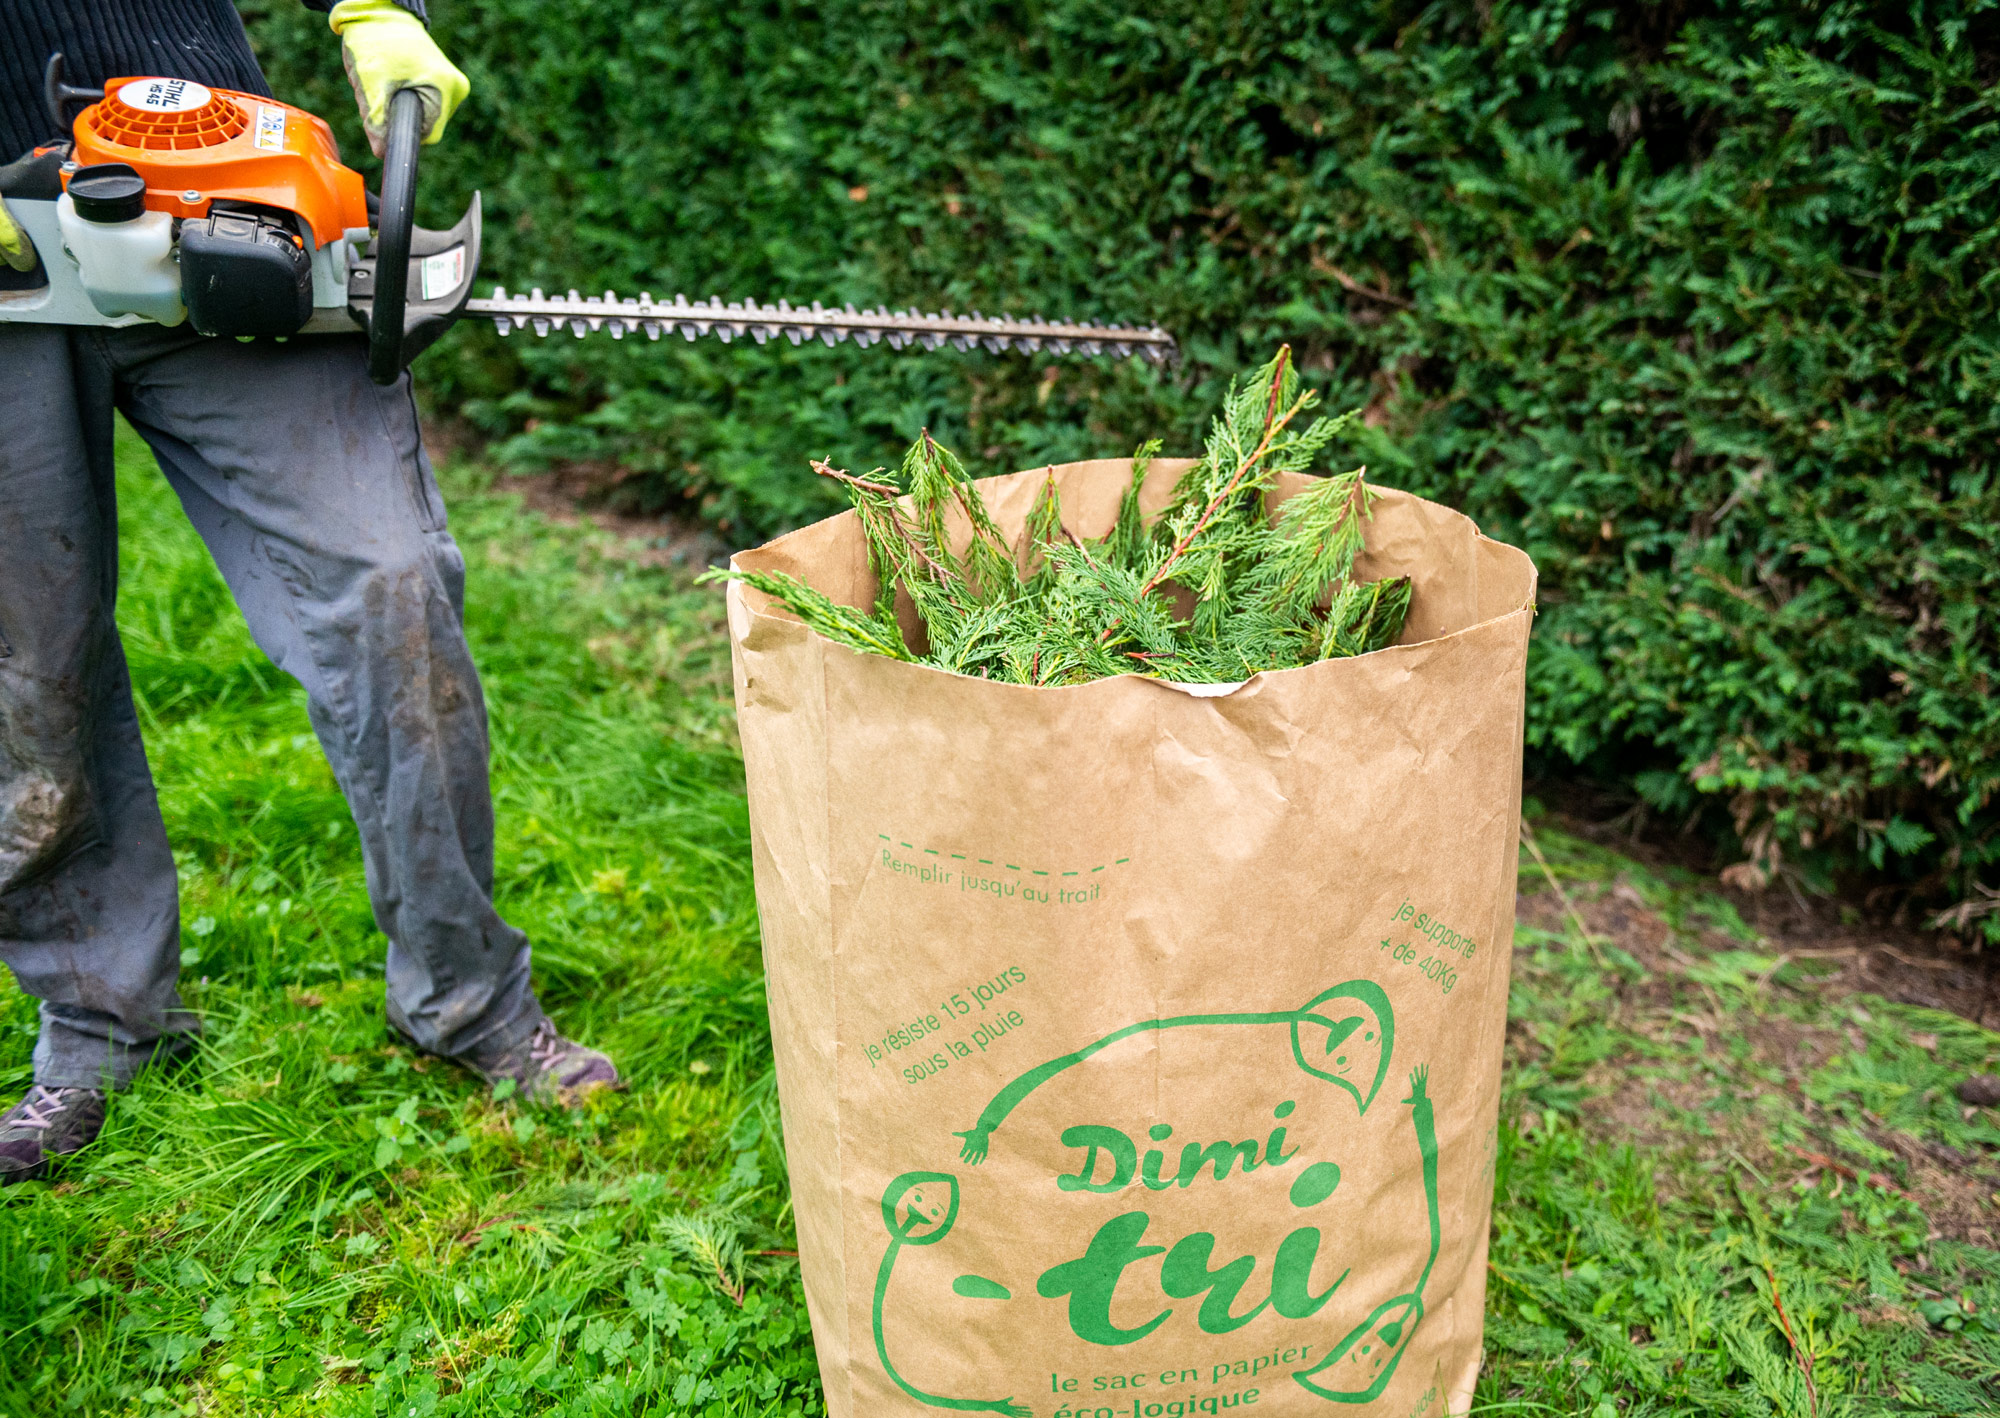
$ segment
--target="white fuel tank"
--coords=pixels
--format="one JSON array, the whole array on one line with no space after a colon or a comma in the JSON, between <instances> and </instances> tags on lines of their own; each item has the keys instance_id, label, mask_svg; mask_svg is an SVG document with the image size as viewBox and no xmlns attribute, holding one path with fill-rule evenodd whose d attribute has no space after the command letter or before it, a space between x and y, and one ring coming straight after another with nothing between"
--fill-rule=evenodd
<instances>
[{"instance_id":1,"label":"white fuel tank","mask_svg":"<svg viewBox=\"0 0 2000 1418\"><path fill-rule=\"evenodd\" d=\"M178 262L174 258L172 217L165 212L147 211L117 221L95 220L79 213L70 193L57 199L57 217L64 247L77 263L81 285L94 307L104 316L134 315L169 327L186 321Z\"/></svg>"}]
</instances>

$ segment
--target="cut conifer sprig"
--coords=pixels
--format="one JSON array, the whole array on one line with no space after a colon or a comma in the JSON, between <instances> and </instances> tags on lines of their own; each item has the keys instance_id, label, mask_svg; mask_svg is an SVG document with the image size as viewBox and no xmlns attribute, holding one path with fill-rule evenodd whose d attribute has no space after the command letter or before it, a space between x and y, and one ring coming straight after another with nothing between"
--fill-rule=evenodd
<instances>
[{"instance_id":1,"label":"cut conifer sprig","mask_svg":"<svg viewBox=\"0 0 2000 1418\"><path fill-rule=\"evenodd\" d=\"M1103 538L1084 540L1064 523L1058 486L1048 473L1018 538L1010 545L958 458L924 431L894 474L878 469L862 478L816 461L813 470L841 484L860 521L879 589L871 610L842 606L788 574L721 569L704 578L739 578L774 597L820 635L851 648L975 676L1031 685L1075 684L1128 672L1180 682L1230 682L1260 672L1371 652L1395 643L1410 605L1407 577L1359 583L1353 575L1373 497L1360 469L1314 481L1283 504L1275 521L1265 510L1269 489L1283 473L1306 473L1357 414L1300 423L1319 396L1302 387L1287 346L1246 381L1231 386L1198 460L1150 526L1142 514L1140 495L1159 440L1141 445L1113 527ZM929 649L919 656L908 647L896 615L897 592L906 593L924 624ZM954 511L962 522L963 549L953 548ZM1192 600L1192 615L1180 614L1181 595Z\"/></svg>"}]
</instances>

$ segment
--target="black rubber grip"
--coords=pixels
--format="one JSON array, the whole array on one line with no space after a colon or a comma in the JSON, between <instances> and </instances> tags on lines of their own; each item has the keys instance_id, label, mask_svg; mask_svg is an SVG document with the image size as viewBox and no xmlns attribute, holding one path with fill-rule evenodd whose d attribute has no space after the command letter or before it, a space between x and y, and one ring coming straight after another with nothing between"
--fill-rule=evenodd
<instances>
[{"instance_id":1,"label":"black rubber grip","mask_svg":"<svg viewBox=\"0 0 2000 1418\"><path fill-rule=\"evenodd\" d=\"M369 334L369 372L372 380L381 385L395 384L405 365L403 354L409 264L422 119L422 101L415 89L403 89L390 96L376 239L374 245L374 288Z\"/></svg>"}]
</instances>

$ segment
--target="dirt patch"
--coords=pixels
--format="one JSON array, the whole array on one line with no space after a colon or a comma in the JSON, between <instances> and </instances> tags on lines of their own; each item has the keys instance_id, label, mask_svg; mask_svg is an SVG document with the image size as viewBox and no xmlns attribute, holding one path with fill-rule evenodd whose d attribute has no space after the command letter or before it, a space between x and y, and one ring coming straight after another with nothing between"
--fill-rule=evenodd
<instances>
[{"instance_id":1,"label":"dirt patch","mask_svg":"<svg viewBox=\"0 0 2000 1418\"><path fill-rule=\"evenodd\" d=\"M1649 866L1688 869L1710 879L1710 891L1731 903L1752 928L1793 958L1842 960L1839 976L1847 991L1874 993L1903 1003L1944 1010L2000 1030L2000 952L1983 952L1948 933L1917 928L1909 899L1880 891L1827 897L1807 894L1786 879L1754 892L1727 885L1708 840L1695 831L1674 831L1642 806L1589 782L1539 780L1528 784L1527 793L1551 808L1550 824Z\"/></svg>"},{"instance_id":2,"label":"dirt patch","mask_svg":"<svg viewBox=\"0 0 2000 1418\"><path fill-rule=\"evenodd\" d=\"M606 509L604 502L608 489L603 470L587 464L555 468L543 473L496 477L494 488L520 496L525 506L559 525L588 524L617 538L627 558L652 567L698 571L708 566L726 563L731 549L713 530L689 518L643 517Z\"/></svg>"},{"instance_id":3,"label":"dirt patch","mask_svg":"<svg viewBox=\"0 0 2000 1418\"><path fill-rule=\"evenodd\" d=\"M1568 881L1553 889L1530 868L1518 909L1518 921L1581 949L1577 929L1631 956L1644 970L1638 978L1608 967L1602 977L1612 996L1594 1006L1598 1023L1624 1039L1581 1073L1576 1111L1588 1133L1658 1154L1668 1172L1742 1170L1770 1187L1825 1180L1835 1195L1864 1186L1898 1192L1921 1206L1936 1235L1991 1248L2000 1242L2000 1159L1985 1147L1962 1148L1909 1134L1872 1117L1824 1107L1807 1092L1807 1082L1843 1054L1866 1054L1864 995L1951 1013L1991 1029L2000 1023L2000 958L1964 950L1946 936L1841 919L1838 903L1794 903L1772 910L1711 880L1704 892L1728 899L1760 937L1753 945L1718 925L1665 920L1627 879ZM1548 1059L1549 1024L1522 1020L1510 1028L1510 1054L1524 1062ZM1857 1133L1896 1161L1864 1160L1840 1141ZM1793 1002L1787 1009L1749 1003L1768 989ZM1717 961L1735 962L1742 973L1715 984ZM1908 1041L1935 1054L1938 1036L1917 1032ZM1555 818L1546 826L1580 836L1574 823Z\"/></svg>"},{"instance_id":4,"label":"dirt patch","mask_svg":"<svg viewBox=\"0 0 2000 1418\"><path fill-rule=\"evenodd\" d=\"M1906 1004L1945 1011L2000 1031L2000 954L1969 949L1951 935L1862 919L1852 902L1796 896L1779 886L1751 894L1729 888L1706 871L1709 893L1729 902L1766 943L1759 948L1789 962L1816 962L1820 993L1831 999L1864 992ZM1569 889L1570 901L1591 933L1607 936L1653 972L1676 973L1690 962L1683 953L1677 961L1668 953L1674 933L1653 914L1631 884L1620 881L1603 891ZM1662 850L1631 841L1615 823L1595 822L1560 814L1548 819L1552 826L1654 865L1691 866ZM1563 930L1562 906L1538 895L1522 897L1521 920L1548 930ZM1701 933L1699 942L1710 951L1744 948L1718 929Z\"/></svg>"},{"instance_id":5,"label":"dirt patch","mask_svg":"<svg viewBox=\"0 0 2000 1418\"><path fill-rule=\"evenodd\" d=\"M617 508L620 491L631 478L631 471L610 463L570 462L534 474L496 474L494 490L517 494L527 508L560 525L590 525L617 538L622 558L656 568L697 570L725 563L733 548L708 526L689 515L639 515ZM423 440L435 461L477 457L483 441L462 425L425 422Z\"/></svg>"}]
</instances>

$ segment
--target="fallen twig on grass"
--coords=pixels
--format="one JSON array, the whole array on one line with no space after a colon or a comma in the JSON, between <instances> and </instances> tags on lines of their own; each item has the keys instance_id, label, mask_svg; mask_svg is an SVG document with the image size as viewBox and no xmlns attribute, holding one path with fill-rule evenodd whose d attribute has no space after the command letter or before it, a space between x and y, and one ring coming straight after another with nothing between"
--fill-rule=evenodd
<instances>
[{"instance_id":1,"label":"fallen twig on grass","mask_svg":"<svg viewBox=\"0 0 2000 1418\"><path fill-rule=\"evenodd\" d=\"M1860 1171L1821 1153L1793 1145L1791 1150L1808 1162L1854 1181L1868 1184L1893 1193L1907 1200L1914 1200L1911 1194L1880 1173Z\"/></svg>"},{"instance_id":2,"label":"fallen twig on grass","mask_svg":"<svg viewBox=\"0 0 2000 1418\"><path fill-rule=\"evenodd\" d=\"M1772 965L1757 976L1755 984L1757 989L1765 989L1778 971L1791 962L1794 957L1794 952L1787 950L1779 954Z\"/></svg>"},{"instance_id":3,"label":"fallen twig on grass","mask_svg":"<svg viewBox=\"0 0 2000 1418\"><path fill-rule=\"evenodd\" d=\"M1817 1418L1818 1410L1817 1391L1813 1373L1814 1362L1812 1356L1799 1345L1781 1299L1779 1283L1773 1266L1767 1260L1763 1266L1770 1286L1771 1299L1779 1318L1795 1361L1801 1372L1806 1389L1812 1418Z\"/></svg>"},{"instance_id":4,"label":"fallen twig on grass","mask_svg":"<svg viewBox=\"0 0 2000 1418\"><path fill-rule=\"evenodd\" d=\"M516 1219L521 1216L522 1212L510 1212L479 1222L455 1239L455 1243L469 1248L477 1244L486 1231L505 1222Z\"/></svg>"},{"instance_id":5,"label":"fallen twig on grass","mask_svg":"<svg viewBox=\"0 0 2000 1418\"><path fill-rule=\"evenodd\" d=\"M1957 968L1955 962L1945 961L1930 961L1913 958L1904 954L1894 947L1883 942L1878 942L1873 948L1910 967L1934 970L1949 970Z\"/></svg>"}]
</instances>

